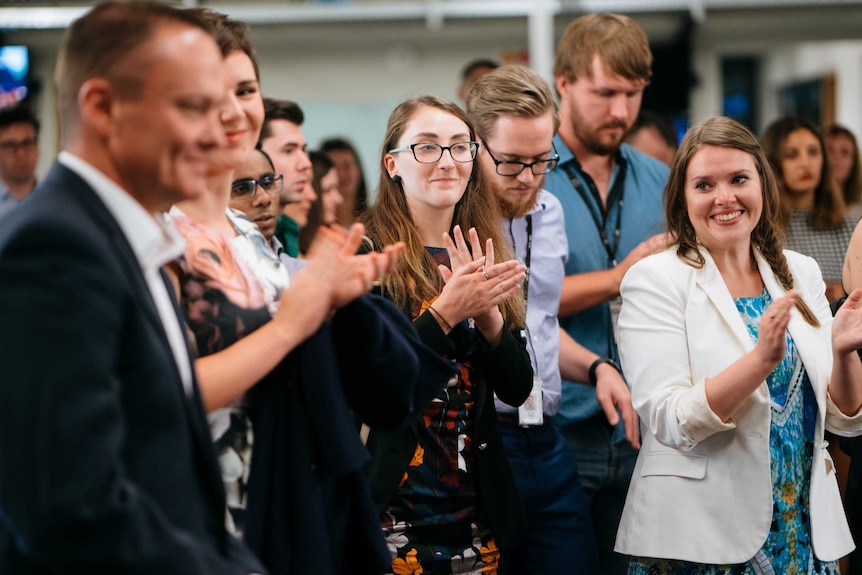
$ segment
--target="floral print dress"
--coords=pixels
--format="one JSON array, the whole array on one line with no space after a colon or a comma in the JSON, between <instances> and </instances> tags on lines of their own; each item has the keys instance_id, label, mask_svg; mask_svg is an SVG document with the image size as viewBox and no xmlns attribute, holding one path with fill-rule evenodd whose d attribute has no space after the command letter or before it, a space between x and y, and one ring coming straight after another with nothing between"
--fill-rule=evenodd
<instances>
[{"instance_id":1,"label":"floral print dress","mask_svg":"<svg viewBox=\"0 0 862 575\"><path fill-rule=\"evenodd\" d=\"M773 489L773 518L769 533L763 547L747 563L736 565L706 565L682 561L641 558L632 560L628 575L834 575L838 573L837 562L824 562L817 559L813 554L809 513L809 497L815 427L818 411L815 393L791 337L787 332L785 358L766 379L771 398L770 461ZM735 303L754 343L758 338L760 319L772 300L765 288L759 297L735 298Z\"/></svg>"},{"instance_id":2,"label":"floral print dress","mask_svg":"<svg viewBox=\"0 0 862 575\"><path fill-rule=\"evenodd\" d=\"M269 321L276 309L279 292L290 281L286 271L279 268L278 258L263 251L266 242L254 222L237 212L230 210L226 214L237 235L228 237L191 219L175 208L171 212L171 219L187 241L186 250L178 262L182 310L191 342L197 357L203 357L224 349ZM228 513L226 519L228 531L238 536L242 535L253 444L253 428L246 399L241 397L228 406L208 413L208 418L226 492Z\"/></svg>"},{"instance_id":3,"label":"floral print dress","mask_svg":"<svg viewBox=\"0 0 862 575\"><path fill-rule=\"evenodd\" d=\"M394 556L392 571L395 575L477 575L497 573L499 554L495 540L483 520L475 476L472 428L474 404L473 383L476 379L474 368L469 361L460 362L460 371L438 394L422 415L414 454L391 501L382 516L382 527L389 547ZM429 248L436 261L448 265L447 251ZM413 310L414 317L424 313L432 302L423 302ZM471 323L465 321L455 326L453 330L473 330Z\"/></svg>"}]
</instances>

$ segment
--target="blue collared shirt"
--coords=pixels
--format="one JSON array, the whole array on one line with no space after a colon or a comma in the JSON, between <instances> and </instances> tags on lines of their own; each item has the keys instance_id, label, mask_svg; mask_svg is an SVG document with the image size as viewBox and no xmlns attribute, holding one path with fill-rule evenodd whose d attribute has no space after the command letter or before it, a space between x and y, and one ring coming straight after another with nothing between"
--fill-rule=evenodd
<instances>
[{"instance_id":1,"label":"blue collared shirt","mask_svg":"<svg viewBox=\"0 0 862 575\"><path fill-rule=\"evenodd\" d=\"M20 203L20 201L12 195L6 183L0 177L0 221L2 219L16 208Z\"/></svg>"},{"instance_id":2,"label":"blue collared shirt","mask_svg":"<svg viewBox=\"0 0 862 575\"><path fill-rule=\"evenodd\" d=\"M517 218L506 218L503 222L504 229L509 232L517 258L522 263L526 263L528 236L527 218L531 219L532 235L532 246L530 250L530 273L528 285L527 312L527 346L534 374L541 377L543 388L543 413L549 417L557 413L560 405L561 379L559 368L559 326L557 316L568 250L562 207L558 199L544 189L537 196L536 204L527 215ZM498 412L516 412L517 410L495 398L495 404Z\"/></svg>"},{"instance_id":3,"label":"blue collared shirt","mask_svg":"<svg viewBox=\"0 0 862 575\"><path fill-rule=\"evenodd\" d=\"M589 190L587 180L573 154L558 135L553 141L561 160L554 170L546 176L545 188L559 199L563 208L568 245L568 257L565 268L566 275L608 269L613 265L598 233L594 216L601 222L615 252L616 262L622 261L628 253L649 237L664 230L662 195L669 172L667 166L623 143L619 153L626 165L623 183L623 207L611 201L606 220L599 202ZM573 315L560 318L560 325L579 343L599 355L619 359L614 339L610 307L608 301ZM555 425L561 426L596 415L602 410L595 397L595 389L584 382L563 385L560 410L554 420ZM569 165L573 168L585 192L586 202L575 189L567 171ZM619 226L620 237L615 242L614 233Z\"/></svg>"}]
</instances>

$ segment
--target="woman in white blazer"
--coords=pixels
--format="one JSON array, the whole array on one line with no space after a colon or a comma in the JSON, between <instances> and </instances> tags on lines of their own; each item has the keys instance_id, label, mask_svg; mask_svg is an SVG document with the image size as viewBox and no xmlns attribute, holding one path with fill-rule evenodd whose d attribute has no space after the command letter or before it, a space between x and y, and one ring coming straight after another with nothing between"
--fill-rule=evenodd
<instances>
[{"instance_id":1,"label":"woman in white blazer","mask_svg":"<svg viewBox=\"0 0 862 575\"><path fill-rule=\"evenodd\" d=\"M837 560L853 548L823 435L826 428L842 436L862 433L862 364L854 350L862 345L862 290L855 290L832 320L820 271L812 259L782 249L775 227L779 212L776 182L756 137L738 122L720 116L690 128L677 153L665 193L666 224L678 241L671 249L642 260L630 269L621 285L620 355L644 435L617 538L616 551L633 556L629 575L686 574L837 573Z\"/></svg>"}]
</instances>

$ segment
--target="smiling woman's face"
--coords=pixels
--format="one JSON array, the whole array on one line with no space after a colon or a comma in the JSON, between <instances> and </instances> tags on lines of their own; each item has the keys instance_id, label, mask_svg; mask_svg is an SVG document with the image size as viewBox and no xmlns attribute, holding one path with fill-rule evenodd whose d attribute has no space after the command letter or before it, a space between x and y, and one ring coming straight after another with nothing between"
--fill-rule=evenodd
<instances>
[{"instance_id":1,"label":"smiling woman's face","mask_svg":"<svg viewBox=\"0 0 862 575\"><path fill-rule=\"evenodd\" d=\"M227 75L225 98L220 115L221 122L227 139L227 146L217 154L212 171L234 170L246 157L255 146L260 132L264 117L263 102L253 64L248 55L241 51L235 51L225 57L224 64Z\"/></svg>"},{"instance_id":2,"label":"smiling woman's face","mask_svg":"<svg viewBox=\"0 0 862 575\"><path fill-rule=\"evenodd\" d=\"M427 164L418 162L410 150L387 155L385 161L389 174L401 176L402 187L411 211L442 210L453 209L464 194L475 162L455 162L448 150L443 152L441 158L436 162ZM423 106L416 111L398 142L398 148L419 143L435 143L441 146L449 146L454 143L470 141L470 131L467 125L457 117L443 110L428 106Z\"/></svg>"},{"instance_id":3,"label":"smiling woman's face","mask_svg":"<svg viewBox=\"0 0 862 575\"><path fill-rule=\"evenodd\" d=\"M693 154L686 169L685 196L688 216L699 240L710 252L744 250L750 249L750 237L762 214L763 208L763 196L760 178L756 168L754 158L747 152L733 148L714 146L705 146Z\"/></svg>"}]
</instances>

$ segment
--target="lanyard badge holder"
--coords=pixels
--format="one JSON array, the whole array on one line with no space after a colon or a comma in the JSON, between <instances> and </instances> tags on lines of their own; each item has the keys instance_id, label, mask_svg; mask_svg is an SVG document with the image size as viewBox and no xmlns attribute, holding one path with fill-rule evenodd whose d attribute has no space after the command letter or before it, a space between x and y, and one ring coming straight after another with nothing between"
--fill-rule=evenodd
<instances>
[{"instance_id":1,"label":"lanyard badge holder","mask_svg":"<svg viewBox=\"0 0 862 575\"><path fill-rule=\"evenodd\" d=\"M530 394L522 405L518 409L518 420L520 426L534 426L543 424L542 379L537 376L533 376L533 386Z\"/></svg>"},{"instance_id":2,"label":"lanyard badge holder","mask_svg":"<svg viewBox=\"0 0 862 575\"><path fill-rule=\"evenodd\" d=\"M543 381L541 377L534 375L532 388L530 394L525 401L518 409L518 422L521 427L543 425L544 421L542 393ZM524 261L526 272L523 289L528 306L529 304L529 292L531 264L532 241L533 237L532 230L532 214L527 214L525 218L526 230L526 252ZM538 368L539 359L532 344L532 336L526 331L526 339L532 350ZM516 244L513 236L512 243ZM537 369L538 373L542 373Z\"/></svg>"}]
</instances>

